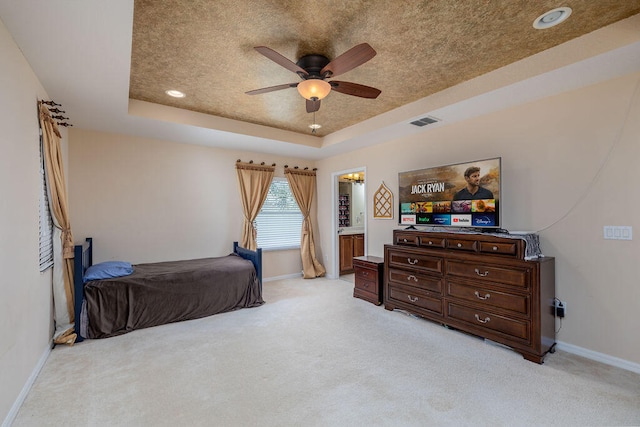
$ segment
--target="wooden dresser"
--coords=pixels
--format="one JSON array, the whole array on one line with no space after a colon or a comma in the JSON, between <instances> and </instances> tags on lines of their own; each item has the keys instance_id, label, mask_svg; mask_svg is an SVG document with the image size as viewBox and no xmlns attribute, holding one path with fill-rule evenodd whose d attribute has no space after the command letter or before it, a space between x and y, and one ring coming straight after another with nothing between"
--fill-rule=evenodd
<instances>
[{"instance_id":1,"label":"wooden dresser","mask_svg":"<svg viewBox=\"0 0 640 427\"><path fill-rule=\"evenodd\" d=\"M508 346L519 352L528 360L542 364L544 356L555 346L555 322L553 304L555 293L555 261L553 257L542 257L529 261L524 260L525 240L482 234L393 230L393 245L385 245L384 272L384 303L387 310L402 309L443 324Z\"/></svg>"},{"instance_id":2,"label":"wooden dresser","mask_svg":"<svg viewBox=\"0 0 640 427\"><path fill-rule=\"evenodd\" d=\"M379 305L382 303L383 288L383 272L384 258L373 256L361 256L353 258L353 264L355 272L355 283L353 296L370 302Z\"/></svg>"}]
</instances>

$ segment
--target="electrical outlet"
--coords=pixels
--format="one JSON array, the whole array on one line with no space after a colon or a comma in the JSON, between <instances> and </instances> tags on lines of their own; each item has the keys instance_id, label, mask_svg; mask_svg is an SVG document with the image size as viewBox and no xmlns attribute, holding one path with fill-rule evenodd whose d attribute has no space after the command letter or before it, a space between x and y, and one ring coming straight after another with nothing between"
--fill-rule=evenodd
<instances>
[{"instance_id":1,"label":"electrical outlet","mask_svg":"<svg viewBox=\"0 0 640 427\"><path fill-rule=\"evenodd\" d=\"M560 318L564 318L566 316L566 312L567 306L566 302L555 299L554 302L555 309L555 313L556 317Z\"/></svg>"}]
</instances>

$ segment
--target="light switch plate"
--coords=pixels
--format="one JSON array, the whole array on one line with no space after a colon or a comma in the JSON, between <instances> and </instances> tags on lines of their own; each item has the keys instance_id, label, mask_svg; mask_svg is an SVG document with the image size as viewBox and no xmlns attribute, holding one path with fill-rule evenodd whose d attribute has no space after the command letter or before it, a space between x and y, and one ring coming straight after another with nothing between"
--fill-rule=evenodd
<instances>
[{"instance_id":1,"label":"light switch plate","mask_svg":"<svg viewBox=\"0 0 640 427\"><path fill-rule=\"evenodd\" d=\"M619 240L632 240L632 226L604 226L604 239Z\"/></svg>"}]
</instances>

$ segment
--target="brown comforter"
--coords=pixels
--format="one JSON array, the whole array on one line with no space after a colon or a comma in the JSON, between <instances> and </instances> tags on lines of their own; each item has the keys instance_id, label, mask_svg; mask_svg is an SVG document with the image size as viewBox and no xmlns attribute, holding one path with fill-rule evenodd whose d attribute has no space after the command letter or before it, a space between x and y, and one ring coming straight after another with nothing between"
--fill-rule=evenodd
<instances>
[{"instance_id":1,"label":"brown comforter","mask_svg":"<svg viewBox=\"0 0 640 427\"><path fill-rule=\"evenodd\" d=\"M154 263L134 265L134 273L125 277L87 282L84 289L85 301L83 309L83 317L86 322L86 338L101 338L123 334L138 329L174 322L198 318L246 307L255 307L264 303L261 293L261 287L252 262L244 259L237 255L232 254L224 257Z\"/></svg>"}]
</instances>

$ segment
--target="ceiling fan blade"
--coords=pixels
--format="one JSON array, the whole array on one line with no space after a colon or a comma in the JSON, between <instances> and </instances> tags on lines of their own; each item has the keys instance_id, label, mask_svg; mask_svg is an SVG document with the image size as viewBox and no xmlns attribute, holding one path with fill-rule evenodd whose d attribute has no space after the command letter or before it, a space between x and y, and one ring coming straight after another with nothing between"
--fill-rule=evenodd
<instances>
[{"instance_id":1,"label":"ceiling fan blade","mask_svg":"<svg viewBox=\"0 0 640 427\"><path fill-rule=\"evenodd\" d=\"M362 43L352 48L334 59L321 70L320 74L324 76L327 73L326 77L337 76L347 72L363 64L371 59L376 55L376 51L367 43Z\"/></svg>"},{"instance_id":2,"label":"ceiling fan blade","mask_svg":"<svg viewBox=\"0 0 640 427\"><path fill-rule=\"evenodd\" d=\"M306 102L306 109L307 113L317 112L320 108L321 101L319 100L312 101L307 99Z\"/></svg>"},{"instance_id":3,"label":"ceiling fan blade","mask_svg":"<svg viewBox=\"0 0 640 427\"><path fill-rule=\"evenodd\" d=\"M381 91L376 88L355 83L340 81L329 81L330 84L333 90L345 94L364 98L375 99L380 95Z\"/></svg>"},{"instance_id":4,"label":"ceiling fan blade","mask_svg":"<svg viewBox=\"0 0 640 427\"><path fill-rule=\"evenodd\" d=\"M263 55L269 59L289 70L295 73L304 75L308 75L308 72L293 62L277 52L267 47L263 46L253 48Z\"/></svg>"},{"instance_id":5,"label":"ceiling fan blade","mask_svg":"<svg viewBox=\"0 0 640 427\"><path fill-rule=\"evenodd\" d=\"M283 84L275 86L267 87L250 91L246 92L245 93L249 95L254 95L266 93L284 89L297 87L298 83L290 83L288 84Z\"/></svg>"}]
</instances>

